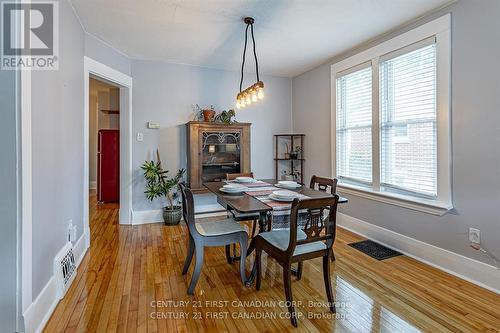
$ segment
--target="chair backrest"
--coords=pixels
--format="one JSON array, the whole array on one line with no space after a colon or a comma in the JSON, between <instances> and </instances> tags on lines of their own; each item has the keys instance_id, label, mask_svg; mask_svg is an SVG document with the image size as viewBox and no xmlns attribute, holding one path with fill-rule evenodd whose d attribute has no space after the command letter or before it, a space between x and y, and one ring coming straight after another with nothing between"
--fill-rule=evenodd
<instances>
[{"instance_id":1,"label":"chair backrest","mask_svg":"<svg viewBox=\"0 0 500 333\"><path fill-rule=\"evenodd\" d=\"M247 173L227 173L226 176L226 180L233 180L237 178L238 177L249 177L253 178L254 176L253 172L249 172Z\"/></svg>"},{"instance_id":2,"label":"chair backrest","mask_svg":"<svg viewBox=\"0 0 500 333\"><path fill-rule=\"evenodd\" d=\"M306 199L301 200L297 198L292 202L290 221L290 238L287 252L291 257L295 250L296 246L313 242L320 241L324 242L329 250L332 246L335 238L336 226L336 215L339 196L334 194L333 197L328 198ZM302 229L308 238L301 240L297 240L297 230L299 223L299 218L306 218L307 220ZM323 212L328 212L327 218L323 218Z\"/></svg>"},{"instance_id":3,"label":"chair backrest","mask_svg":"<svg viewBox=\"0 0 500 333\"><path fill-rule=\"evenodd\" d=\"M337 179L332 179L321 177L319 177L315 175L313 175L310 182L310 188L312 189L316 189L323 192L327 192L329 186L330 191L331 195L336 193Z\"/></svg>"},{"instance_id":4,"label":"chair backrest","mask_svg":"<svg viewBox=\"0 0 500 333\"><path fill-rule=\"evenodd\" d=\"M192 236L200 236L195 226L194 201L192 192L184 183L180 183L179 186L181 190L182 202L182 209L183 217L188 227L189 231Z\"/></svg>"}]
</instances>

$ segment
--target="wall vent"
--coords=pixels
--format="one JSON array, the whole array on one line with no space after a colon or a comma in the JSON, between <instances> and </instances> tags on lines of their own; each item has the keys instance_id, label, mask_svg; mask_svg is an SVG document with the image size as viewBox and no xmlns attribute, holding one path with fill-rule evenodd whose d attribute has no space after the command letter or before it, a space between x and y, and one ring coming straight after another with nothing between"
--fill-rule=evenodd
<instances>
[{"instance_id":1,"label":"wall vent","mask_svg":"<svg viewBox=\"0 0 500 333\"><path fill-rule=\"evenodd\" d=\"M68 242L59 252L56 256L54 260L54 274L56 281L57 295L59 299L63 298L69 288L75 277L77 272L75 260L72 243Z\"/></svg>"}]
</instances>

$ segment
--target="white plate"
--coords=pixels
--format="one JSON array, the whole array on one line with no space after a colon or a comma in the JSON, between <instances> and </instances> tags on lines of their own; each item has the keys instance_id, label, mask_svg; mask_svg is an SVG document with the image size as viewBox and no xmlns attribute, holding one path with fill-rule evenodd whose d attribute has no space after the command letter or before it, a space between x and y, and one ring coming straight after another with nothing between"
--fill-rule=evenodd
<instances>
[{"instance_id":1,"label":"white plate","mask_svg":"<svg viewBox=\"0 0 500 333\"><path fill-rule=\"evenodd\" d=\"M275 197L284 198L293 198L297 197L297 193L292 191L286 190L280 190L276 191L273 191L272 193Z\"/></svg>"},{"instance_id":2,"label":"white plate","mask_svg":"<svg viewBox=\"0 0 500 333\"><path fill-rule=\"evenodd\" d=\"M243 188L247 188L243 185L239 184L225 184L227 185L223 185L223 188L227 190L234 190Z\"/></svg>"},{"instance_id":3,"label":"white plate","mask_svg":"<svg viewBox=\"0 0 500 333\"><path fill-rule=\"evenodd\" d=\"M297 197L282 198L284 197L277 197L273 194L271 193L269 196L270 199L281 202L291 202Z\"/></svg>"},{"instance_id":4,"label":"white plate","mask_svg":"<svg viewBox=\"0 0 500 333\"><path fill-rule=\"evenodd\" d=\"M243 183L250 183L256 181L251 177L237 177L234 179L238 182Z\"/></svg>"},{"instance_id":5,"label":"white plate","mask_svg":"<svg viewBox=\"0 0 500 333\"><path fill-rule=\"evenodd\" d=\"M294 186L298 185L298 183L294 181L278 181L278 184L288 186Z\"/></svg>"},{"instance_id":6,"label":"white plate","mask_svg":"<svg viewBox=\"0 0 500 333\"><path fill-rule=\"evenodd\" d=\"M245 192L247 189L248 188L242 187L232 190L233 189L229 190L224 188L220 188L219 191L226 193L232 194L241 193Z\"/></svg>"},{"instance_id":7,"label":"white plate","mask_svg":"<svg viewBox=\"0 0 500 333\"><path fill-rule=\"evenodd\" d=\"M273 186L275 186L281 188L290 189L294 189L299 188L303 185L301 185L297 183L294 184L296 185L287 185L278 183Z\"/></svg>"}]
</instances>

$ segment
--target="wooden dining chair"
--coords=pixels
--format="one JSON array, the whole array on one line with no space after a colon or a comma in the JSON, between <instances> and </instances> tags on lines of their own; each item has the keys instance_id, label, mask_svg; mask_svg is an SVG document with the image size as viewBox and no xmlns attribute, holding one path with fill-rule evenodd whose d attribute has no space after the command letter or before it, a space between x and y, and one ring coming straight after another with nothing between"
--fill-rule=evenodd
<instances>
[{"instance_id":1,"label":"wooden dining chair","mask_svg":"<svg viewBox=\"0 0 500 333\"><path fill-rule=\"evenodd\" d=\"M314 175L311 178L310 184L310 188L312 189L316 189L322 192L327 192L328 189L330 189L329 193L332 194L336 194L336 188L338 180L334 178L335 179L332 179L321 177Z\"/></svg>"},{"instance_id":2,"label":"wooden dining chair","mask_svg":"<svg viewBox=\"0 0 500 333\"><path fill-rule=\"evenodd\" d=\"M226 176L226 180L234 180L238 177L249 177L253 178L254 176L253 172L249 172L245 173L227 173Z\"/></svg>"},{"instance_id":3,"label":"wooden dining chair","mask_svg":"<svg viewBox=\"0 0 500 333\"><path fill-rule=\"evenodd\" d=\"M330 277L330 256L336 230L336 214L339 197L335 195L329 198L294 200L291 208L290 229L275 230L259 234L251 241L249 251L256 251L255 263L256 267L256 289L260 291L261 283L261 263L262 251L266 252L269 256L274 258L283 268L283 280L286 299L292 325L297 327L297 320L293 301L291 285L291 264L319 257L323 257L323 276L330 312L336 313ZM299 211L303 214L304 209L307 213L307 221L303 228L298 228ZM323 219L323 212L328 209L328 218Z\"/></svg>"},{"instance_id":4,"label":"wooden dining chair","mask_svg":"<svg viewBox=\"0 0 500 333\"><path fill-rule=\"evenodd\" d=\"M255 237L256 228L259 218L259 213L250 213L246 214L240 213L229 208L228 213L236 222L252 221L252 225L251 238ZM226 173L226 180L234 180L238 177L249 177L253 178L254 176L253 172L246 173ZM226 256L228 263L232 263L235 260L239 258L236 254L235 249L233 245L233 251L234 255L231 254L231 250L229 244L226 249Z\"/></svg>"},{"instance_id":5,"label":"wooden dining chair","mask_svg":"<svg viewBox=\"0 0 500 333\"><path fill-rule=\"evenodd\" d=\"M188 227L189 235L187 255L182 272L183 276L187 273L194 254L196 254L195 266L188 290L188 295L193 295L194 290L200 275L203 265L204 251L204 247L222 246L239 243L241 255L242 259L240 262L240 277L244 285L246 281L245 262L248 244L248 234L242 226L231 218L217 221L197 223L194 216L194 203L192 191L182 183L180 185L182 196L182 203L183 217Z\"/></svg>"}]
</instances>

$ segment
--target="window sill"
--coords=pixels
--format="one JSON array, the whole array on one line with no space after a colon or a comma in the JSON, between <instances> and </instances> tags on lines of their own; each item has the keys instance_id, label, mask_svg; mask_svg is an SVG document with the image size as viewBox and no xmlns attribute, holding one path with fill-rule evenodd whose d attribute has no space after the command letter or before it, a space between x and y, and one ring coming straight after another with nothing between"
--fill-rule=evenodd
<instances>
[{"instance_id":1,"label":"window sill","mask_svg":"<svg viewBox=\"0 0 500 333\"><path fill-rule=\"evenodd\" d=\"M439 216L443 216L454 207L450 204L444 203L401 195L392 193L380 192L375 192L369 189L349 184L339 184L337 186L338 191L342 194L348 194L380 202L426 213Z\"/></svg>"}]
</instances>

